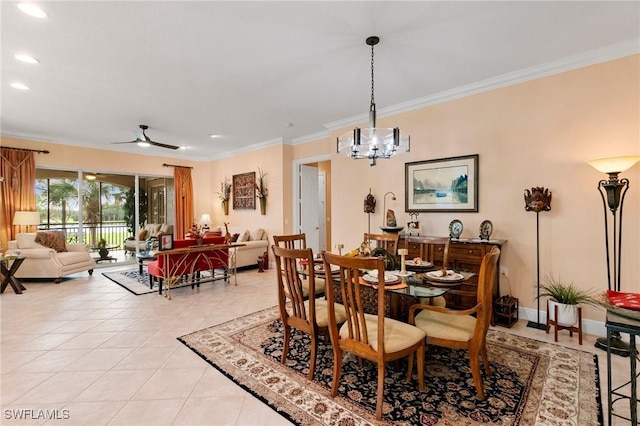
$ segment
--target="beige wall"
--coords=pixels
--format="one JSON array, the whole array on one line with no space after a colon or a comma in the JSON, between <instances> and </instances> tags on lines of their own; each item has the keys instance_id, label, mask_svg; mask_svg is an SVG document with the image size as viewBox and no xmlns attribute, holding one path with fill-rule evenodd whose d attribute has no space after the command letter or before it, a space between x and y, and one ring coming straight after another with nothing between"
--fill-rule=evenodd
<instances>
[{"instance_id":1,"label":"beige wall","mask_svg":"<svg viewBox=\"0 0 640 426\"><path fill-rule=\"evenodd\" d=\"M367 216L363 211L363 200L371 188L379 206L371 217L372 231L382 224L382 196L392 190L399 198L394 203L388 198L387 207L394 209L400 223L406 223L409 218L404 212L404 166L408 162L479 153L479 213L422 213L419 217L424 235L448 235L448 223L456 217L464 223L464 238L477 237L479 224L487 218L494 223L494 238L509 240L503 248L502 266L508 268L509 279L501 279L500 290L519 298L521 307L535 308L536 256L536 215L524 210L523 191L539 185L553 192L552 211L540 213L540 270L542 276L551 273L582 288L606 289L602 204L597 189L598 181L606 177L586 164L586 160L600 157L640 153L640 55L587 67L377 120L380 126L397 127L411 135L412 145L411 153L380 161L372 168L366 160L357 161L335 154L335 138L348 129L335 130L330 137L301 145L277 145L211 162L179 162L193 167L196 215L209 211L215 223L230 222L232 226L263 227L271 234L291 232L293 206L292 193L292 162L331 154L331 247L341 243L350 248L357 246L367 228ZM168 175L173 171L160 166L167 158L131 155L4 138L1 144L51 150L53 154L36 156L37 165L74 169L81 163L86 170ZM622 175L631 181L624 208L624 225L622 286L624 291L640 292L640 176L640 163ZM269 191L267 215L261 216L258 210L232 210L225 218L216 193L222 180L235 174L256 171L259 166L266 171ZM603 313L589 308L586 313L587 318L603 320Z\"/></svg>"},{"instance_id":2,"label":"beige wall","mask_svg":"<svg viewBox=\"0 0 640 426\"><path fill-rule=\"evenodd\" d=\"M285 168L283 162L285 148L281 145L275 145L269 147L210 162L211 180L214 189L211 194L211 204L209 208L214 224L221 224L228 221L229 226L253 228L263 228L268 232L270 237L275 234L284 234L283 221L285 197L282 190L285 186L283 178ZM258 201L256 198L256 210L233 209L232 204L229 209L229 216L223 216L221 203L218 198L220 184L226 176L230 181L233 175L255 171L258 178L258 167L266 172L265 185L268 191L266 215L261 215Z\"/></svg>"},{"instance_id":3,"label":"beige wall","mask_svg":"<svg viewBox=\"0 0 640 426\"><path fill-rule=\"evenodd\" d=\"M596 188L599 180L607 177L584 163L591 158L640 153L640 55L626 58L516 85L379 120L380 127L398 127L412 136L411 153L380 161L373 168L364 160L358 161L332 154L333 202L333 244L344 243L347 249L358 245L367 226L361 203L371 187L380 207L372 217L372 223L382 224L382 195L389 190L404 195L404 163L408 162L479 153L479 213L422 213L419 217L423 234L447 236L449 222L456 217L464 223L463 238L477 238L480 223L487 218L494 224L493 238L507 239L500 265L509 269L509 279L500 279L501 294L509 293L519 298L521 306L536 307L533 298L536 279L536 214L524 210L523 190L538 186L549 188L553 192L552 211L540 213L540 276L551 273L582 288L606 289L603 212L602 203ZM623 291L640 292L640 168L640 163L623 174L632 182L625 201L622 276ZM403 218L404 197L398 197L398 202L386 204L395 210L401 223L406 223L408 215ZM604 314L590 310L586 317L602 319ZM334 138L346 130L341 129L333 133Z\"/></svg>"}]
</instances>

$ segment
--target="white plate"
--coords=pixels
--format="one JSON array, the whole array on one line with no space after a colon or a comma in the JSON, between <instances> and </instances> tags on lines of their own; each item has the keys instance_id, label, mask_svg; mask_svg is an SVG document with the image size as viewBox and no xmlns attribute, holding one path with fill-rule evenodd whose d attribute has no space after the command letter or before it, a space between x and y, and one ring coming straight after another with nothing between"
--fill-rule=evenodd
<instances>
[{"instance_id":1,"label":"white plate","mask_svg":"<svg viewBox=\"0 0 640 426\"><path fill-rule=\"evenodd\" d=\"M314 271L319 272L324 272L324 265L315 265L314 267ZM339 267L338 265L330 265L331 272L333 273L338 272L340 268Z\"/></svg>"},{"instance_id":2,"label":"white plate","mask_svg":"<svg viewBox=\"0 0 640 426\"><path fill-rule=\"evenodd\" d=\"M415 267L420 267L429 268L433 266L430 262L423 260L419 265L414 262L413 260L406 260L405 263L406 266Z\"/></svg>"},{"instance_id":3,"label":"white plate","mask_svg":"<svg viewBox=\"0 0 640 426\"><path fill-rule=\"evenodd\" d=\"M443 276L442 270L434 270L436 271L431 271L424 273L425 277L429 280L440 282L447 282L447 283L463 281L465 276L452 270L447 270L447 275Z\"/></svg>"},{"instance_id":4,"label":"white plate","mask_svg":"<svg viewBox=\"0 0 640 426\"><path fill-rule=\"evenodd\" d=\"M378 284L379 282L376 272L376 276L370 274L366 274L362 276L363 280L369 283ZM395 275L389 274L385 274L384 281L386 283L391 283L399 281L399 278Z\"/></svg>"}]
</instances>

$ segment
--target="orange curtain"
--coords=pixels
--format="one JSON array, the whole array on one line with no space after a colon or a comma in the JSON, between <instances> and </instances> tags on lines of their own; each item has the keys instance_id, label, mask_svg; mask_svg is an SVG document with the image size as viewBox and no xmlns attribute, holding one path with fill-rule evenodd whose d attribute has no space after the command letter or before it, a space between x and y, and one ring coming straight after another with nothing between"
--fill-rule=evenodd
<instances>
[{"instance_id":1,"label":"orange curtain","mask_svg":"<svg viewBox=\"0 0 640 426\"><path fill-rule=\"evenodd\" d=\"M175 167L174 172L174 179L176 199L176 221L174 229L176 239L183 239L186 233L192 226L194 219L193 194L193 189L191 173L191 168Z\"/></svg>"},{"instance_id":2,"label":"orange curtain","mask_svg":"<svg viewBox=\"0 0 640 426\"><path fill-rule=\"evenodd\" d=\"M35 169L35 161L33 152L8 148L0 148L0 176L4 179L0 184L0 241L4 250L3 251L7 249L8 241L15 239L15 231L12 223L15 211L36 211L35 184L36 184Z\"/></svg>"}]
</instances>

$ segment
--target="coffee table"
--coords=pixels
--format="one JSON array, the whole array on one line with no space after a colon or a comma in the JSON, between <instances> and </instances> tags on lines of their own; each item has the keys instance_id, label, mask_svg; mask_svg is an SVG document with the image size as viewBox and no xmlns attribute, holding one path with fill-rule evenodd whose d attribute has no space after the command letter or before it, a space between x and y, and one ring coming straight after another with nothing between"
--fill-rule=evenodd
<instances>
[{"instance_id":1,"label":"coffee table","mask_svg":"<svg viewBox=\"0 0 640 426\"><path fill-rule=\"evenodd\" d=\"M147 251L142 251L137 254L136 257L138 261L139 265L139 273L143 275L143 265L145 261L148 263L157 259L155 252Z\"/></svg>"}]
</instances>

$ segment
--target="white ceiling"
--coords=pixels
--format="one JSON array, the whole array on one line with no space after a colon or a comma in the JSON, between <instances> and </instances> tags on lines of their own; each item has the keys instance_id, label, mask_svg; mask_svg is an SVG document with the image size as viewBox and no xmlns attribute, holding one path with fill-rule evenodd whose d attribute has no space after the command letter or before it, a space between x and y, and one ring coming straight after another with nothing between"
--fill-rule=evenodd
<instances>
[{"instance_id":1,"label":"white ceiling","mask_svg":"<svg viewBox=\"0 0 640 426\"><path fill-rule=\"evenodd\" d=\"M613 58L640 52L640 1L565 2L370 2L156 2L72 1L39 3L49 16L40 20L21 13L16 2L1 2L1 51L2 57L1 134L37 140L195 160L218 158L278 141L296 143L327 132L330 128L366 120L370 97L370 49L364 42L370 34L382 38L375 50L375 101L380 115L421 105L448 97ZM189 146L186 150L174 151L156 147L142 148L135 144L115 145L111 142L132 140L139 124L150 125L146 135L161 143ZM29 53L41 62L30 66L13 59L16 53ZM19 92L8 85L20 80L31 89ZM208 138L212 132L223 135L217 139Z\"/></svg>"}]
</instances>

